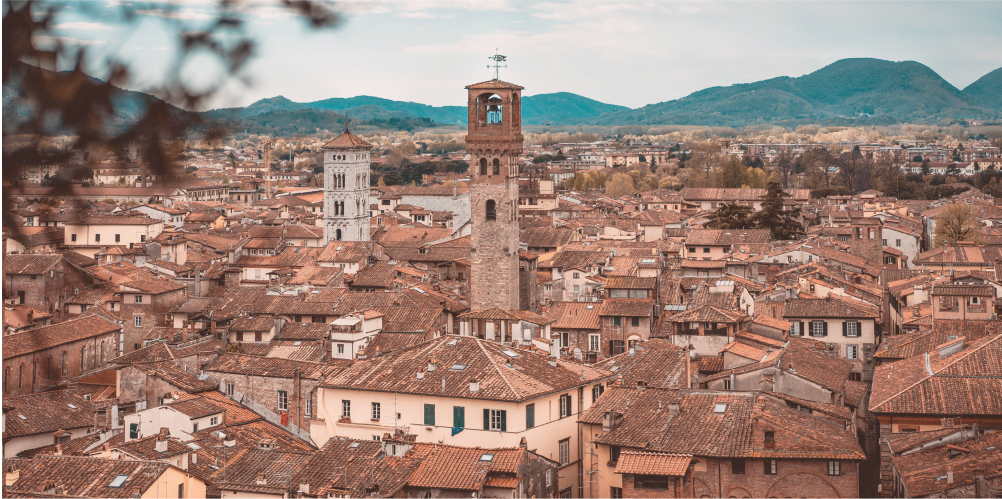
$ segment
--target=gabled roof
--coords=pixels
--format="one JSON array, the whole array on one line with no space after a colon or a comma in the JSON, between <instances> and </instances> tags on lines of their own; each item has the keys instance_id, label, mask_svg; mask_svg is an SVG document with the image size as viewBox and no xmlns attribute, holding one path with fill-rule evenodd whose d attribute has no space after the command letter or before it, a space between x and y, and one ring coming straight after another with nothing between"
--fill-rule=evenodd
<instances>
[{"instance_id":1,"label":"gabled roof","mask_svg":"<svg viewBox=\"0 0 1002 499\"><path fill-rule=\"evenodd\" d=\"M554 329L582 329L599 330L601 322L599 313L601 308L601 303L585 302L553 302L550 306L545 315L557 320L550 326Z\"/></svg>"},{"instance_id":2,"label":"gabled roof","mask_svg":"<svg viewBox=\"0 0 1002 499\"><path fill-rule=\"evenodd\" d=\"M464 88L469 89L510 89L520 90L525 89L518 85L502 81L498 79L494 79L469 85Z\"/></svg>"},{"instance_id":3,"label":"gabled roof","mask_svg":"<svg viewBox=\"0 0 1002 499\"><path fill-rule=\"evenodd\" d=\"M527 311L496 307L477 311L466 312L457 317L460 319L483 319L502 320L523 321L530 322L537 325L546 325L554 323L556 319L546 317Z\"/></svg>"},{"instance_id":4,"label":"gabled roof","mask_svg":"<svg viewBox=\"0 0 1002 499\"><path fill-rule=\"evenodd\" d=\"M44 392L16 397L5 397L3 401L4 410L7 411L4 435L4 441L12 437L18 437L93 426L96 408L93 403L65 390Z\"/></svg>"},{"instance_id":5,"label":"gabled roof","mask_svg":"<svg viewBox=\"0 0 1002 499\"><path fill-rule=\"evenodd\" d=\"M786 302L783 314L784 319L803 318L839 318L846 319L850 318L869 319L877 319L877 314L854 307L841 300L831 299L791 299Z\"/></svg>"},{"instance_id":6,"label":"gabled roof","mask_svg":"<svg viewBox=\"0 0 1002 499\"><path fill-rule=\"evenodd\" d=\"M173 465L157 461L149 461L44 455L36 457L28 462L26 466L21 467L18 480L12 485L12 495L17 496L21 493L33 495L45 490L48 485L54 485L62 497L100 497L123 498L133 497L133 489L138 489L143 493L155 485L161 475ZM111 486L116 477L126 477L124 481Z\"/></svg>"},{"instance_id":7,"label":"gabled roof","mask_svg":"<svg viewBox=\"0 0 1002 499\"><path fill-rule=\"evenodd\" d=\"M689 373L687 366L688 351L662 339L652 339L643 342L639 348L634 349L633 353L628 352L614 356L594 364L597 368L605 369L621 377L624 386L637 386L639 381L650 387L675 389L688 388L688 381L686 377Z\"/></svg>"},{"instance_id":8,"label":"gabled roof","mask_svg":"<svg viewBox=\"0 0 1002 499\"><path fill-rule=\"evenodd\" d=\"M346 149L370 149L374 146L363 139L353 134L346 129L342 134L322 146L321 150Z\"/></svg>"},{"instance_id":9,"label":"gabled roof","mask_svg":"<svg viewBox=\"0 0 1002 499\"><path fill-rule=\"evenodd\" d=\"M609 378L613 375L607 371L562 360L552 360L548 356L521 349L511 349L499 343L466 336L444 336L410 348L379 357L357 361L349 367L324 379L320 386L345 389L419 394L431 396L484 400L525 401ZM479 381L479 390L470 392L471 380ZM437 360L435 370L428 370L431 359ZM416 376L417 372L423 372L423 379Z\"/></svg>"},{"instance_id":10,"label":"gabled roof","mask_svg":"<svg viewBox=\"0 0 1002 499\"><path fill-rule=\"evenodd\" d=\"M49 326L38 327L25 332L4 336L3 341L3 356L4 360L84 339L119 331L121 327L101 317L92 315Z\"/></svg>"},{"instance_id":11,"label":"gabled roof","mask_svg":"<svg viewBox=\"0 0 1002 499\"><path fill-rule=\"evenodd\" d=\"M629 474L671 476L685 476L693 456L688 455L665 453L635 452L622 452L615 468L615 474Z\"/></svg>"}]
</instances>

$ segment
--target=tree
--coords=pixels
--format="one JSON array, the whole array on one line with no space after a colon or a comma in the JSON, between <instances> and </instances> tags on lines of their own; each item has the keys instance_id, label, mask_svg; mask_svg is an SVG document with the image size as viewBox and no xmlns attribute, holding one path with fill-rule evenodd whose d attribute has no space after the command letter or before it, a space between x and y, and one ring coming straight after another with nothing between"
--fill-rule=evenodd
<instances>
[{"instance_id":1,"label":"tree","mask_svg":"<svg viewBox=\"0 0 1002 499\"><path fill-rule=\"evenodd\" d=\"M748 169L738 158L730 157L724 161L722 167L717 171L718 179L718 186L726 188L740 188L748 185Z\"/></svg>"},{"instance_id":2,"label":"tree","mask_svg":"<svg viewBox=\"0 0 1002 499\"><path fill-rule=\"evenodd\" d=\"M784 188L789 188L790 185L789 178L795 159L791 153L784 149L775 158L774 162L776 169L780 174Z\"/></svg>"},{"instance_id":3,"label":"tree","mask_svg":"<svg viewBox=\"0 0 1002 499\"><path fill-rule=\"evenodd\" d=\"M770 230L772 238L779 240L788 240L796 238L804 233L803 226L798 220L800 216L800 207L794 207L788 210L784 208L784 200L792 196L784 190L778 181L770 181L766 187L766 193L762 198L762 210L752 216L752 222L756 228L766 228Z\"/></svg>"},{"instance_id":4,"label":"tree","mask_svg":"<svg viewBox=\"0 0 1002 499\"><path fill-rule=\"evenodd\" d=\"M722 205L714 212L707 217L708 221L706 225L711 228L718 229L744 229L755 228L752 220L753 212L753 208L747 206L731 203Z\"/></svg>"},{"instance_id":5,"label":"tree","mask_svg":"<svg viewBox=\"0 0 1002 499\"><path fill-rule=\"evenodd\" d=\"M605 193L610 196L617 197L634 194L635 190L632 176L622 173L615 173L605 184Z\"/></svg>"},{"instance_id":6,"label":"tree","mask_svg":"<svg viewBox=\"0 0 1002 499\"><path fill-rule=\"evenodd\" d=\"M934 233L935 237L935 246L953 246L962 241L968 241L976 243L980 241L980 232L981 224L976 212L971 206L959 203L945 206L935 218L936 224Z\"/></svg>"},{"instance_id":7,"label":"tree","mask_svg":"<svg viewBox=\"0 0 1002 499\"><path fill-rule=\"evenodd\" d=\"M924 158L921 162L921 171L923 175L929 175L931 170L930 169L930 165L928 160Z\"/></svg>"}]
</instances>

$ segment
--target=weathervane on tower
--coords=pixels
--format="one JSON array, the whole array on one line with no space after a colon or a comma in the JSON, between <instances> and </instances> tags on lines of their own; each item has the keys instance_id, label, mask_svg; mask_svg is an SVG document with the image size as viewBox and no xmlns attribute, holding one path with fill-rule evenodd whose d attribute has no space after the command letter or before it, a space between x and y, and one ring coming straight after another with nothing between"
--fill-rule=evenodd
<instances>
[{"instance_id":1,"label":"weathervane on tower","mask_svg":"<svg viewBox=\"0 0 1002 499\"><path fill-rule=\"evenodd\" d=\"M506 68L508 66L499 64L502 62L506 62L506 56L498 54L497 51L498 50L496 47L496 54L488 58L494 61L493 67L495 70L494 80L499 80L499 68L503 67ZM486 67L489 69L493 66L489 65Z\"/></svg>"}]
</instances>

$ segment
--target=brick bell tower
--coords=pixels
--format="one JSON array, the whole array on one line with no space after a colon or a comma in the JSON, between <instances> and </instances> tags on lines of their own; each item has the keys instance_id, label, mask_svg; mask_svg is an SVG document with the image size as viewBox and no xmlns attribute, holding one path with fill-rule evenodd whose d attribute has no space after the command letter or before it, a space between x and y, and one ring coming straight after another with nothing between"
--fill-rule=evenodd
<instances>
[{"instance_id":1,"label":"brick bell tower","mask_svg":"<svg viewBox=\"0 0 1002 499\"><path fill-rule=\"evenodd\" d=\"M519 283L518 160L523 148L523 137L521 131L521 93L523 87L495 79L468 86L468 133L465 139L467 152L470 156L472 233L471 238L471 309L478 310L499 307L511 309L519 309Z\"/></svg>"}]
</instances>

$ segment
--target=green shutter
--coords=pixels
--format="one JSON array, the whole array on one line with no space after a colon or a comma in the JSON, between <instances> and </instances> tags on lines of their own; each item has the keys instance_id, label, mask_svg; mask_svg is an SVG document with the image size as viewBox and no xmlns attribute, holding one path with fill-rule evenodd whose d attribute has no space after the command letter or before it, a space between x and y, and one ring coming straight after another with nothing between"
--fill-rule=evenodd
<instances>
[{"instance_id":1,"label":"green shutter","mask_svg":"<svg viewBox=\"0 0 1002 499\"><path fill-rule=\"evenodd\" d=\"M506 413L505 409L500 411L500 415L501 431L503 432L507 431L506 426Z\"/></svg>"},{"instance_id":2,"label":"green shutter","mask_svg":"<svg viewBox=\"0 0 1002 499\"><path fill-rule=\"evenodd\" d=\"M453 428L465 428L465 408L460 406L454 406L453 415Z\"/></svg>"},{"instance_id":3,"label":"green shutter","mask_svg":"<svg viewBox=\"0 0 1002 499\"><path fill-rule=\"evenodd\" d=\"M526 407L526 429L532 428L535 426L534 417L534 404L528 404Z\"/></svg>"},{"instance_id":4,"label":"green shutter","mask_svg":"<svg viewBox=\"0 0 1002 499\"><path fill-rule=\"evenodd\" d=\"M574 414L574 410L572 400L572 396L568 393L567 398L568 416L572 416Z\"/></svg>"},{"instance_id":5,"label":"green shutter","mask_svg":"<svg viewBox=\"0 0 1002 499\"><path fill-rule=\"evenodd\" d=\"M486 430L490 430L490 413L489 409L484 409L483 412L483 429Z\"/></svg>"},{"instance_id":6,"label":"green shutter","mask_svg":"<svg viewBox=\"0 0 1002 499\"><path fill-rule=\"evenodd\" d=\"M435 404L424 404L424 425L435 426Z\"/></svg>"}]
</instances>

